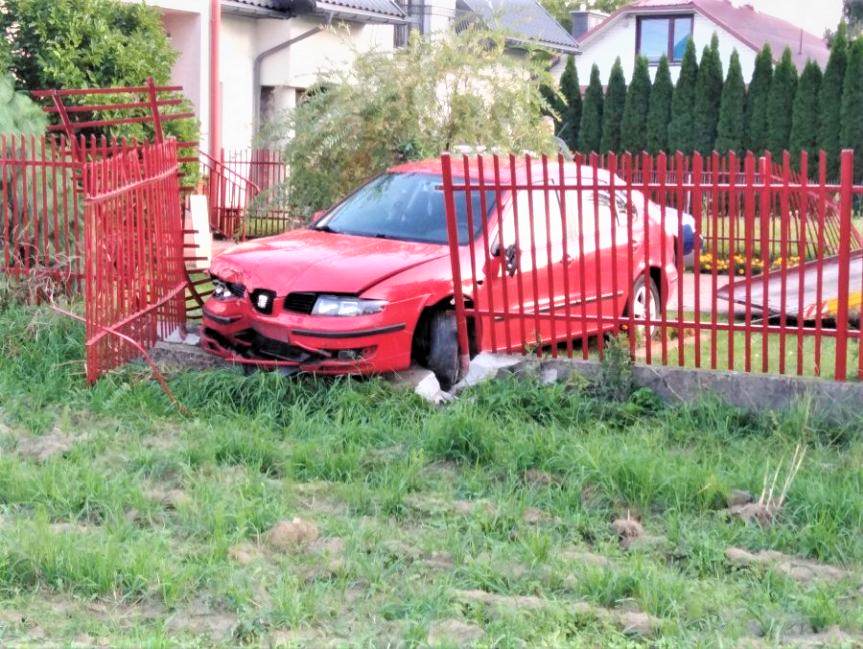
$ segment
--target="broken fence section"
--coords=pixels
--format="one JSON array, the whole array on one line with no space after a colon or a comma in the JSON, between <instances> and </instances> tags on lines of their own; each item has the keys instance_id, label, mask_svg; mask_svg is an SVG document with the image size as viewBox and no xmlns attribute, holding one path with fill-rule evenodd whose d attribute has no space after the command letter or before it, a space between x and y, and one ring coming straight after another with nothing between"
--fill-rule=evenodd
<instances>
[{"instance_id":1,"label":"broken fence section","mask_svg":"<svg viewBox=\"0 0 863 649\"><path fill-rule=\"evenodd\" d=\"M106 372L146 353L157 341L185 328L185 292L188 284L184 256L184 234L179 191L179 167L176 141L170 140L160 143L121 147L110 156L87 162L83 167L85 242L85 288L87 380L93 382Z\"/></svg>"}]
</instances>

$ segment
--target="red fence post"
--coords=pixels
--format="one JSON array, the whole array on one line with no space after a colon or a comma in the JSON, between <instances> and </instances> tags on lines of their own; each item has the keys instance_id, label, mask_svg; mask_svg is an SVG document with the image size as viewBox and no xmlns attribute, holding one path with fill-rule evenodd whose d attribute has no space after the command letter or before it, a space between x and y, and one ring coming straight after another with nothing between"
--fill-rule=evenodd
<instances>
[{"instance_id":1,"label":"red fence post","mask_svg":"<svg viewBox=\"0 0 863 649\"><path fill-rule=\"evenodd\" d=\"M839 246L838 255L839 259L836 325L836 342L835 379L843 381L847 379L847 356L849 325L850 254L851 222L853 195L854 165L854 150L846 149L841 152L841 168L839 218Z\"/></svg>"},{"instance_id":2,"label":"red fence post","mask_svg":"<svg viewBox=\"0 0 863 649\"><path fill-rule=\"evenodd\" d=\"M441 159L445 208L447 221L447 228L450 257L453 280L453 290L459 352L459 361L462 374L467 372L470 360L468 335L462 281L458 235L458 225L455 205L451 158L449 153L443 153Z\"/></svg>"}]
</instances>

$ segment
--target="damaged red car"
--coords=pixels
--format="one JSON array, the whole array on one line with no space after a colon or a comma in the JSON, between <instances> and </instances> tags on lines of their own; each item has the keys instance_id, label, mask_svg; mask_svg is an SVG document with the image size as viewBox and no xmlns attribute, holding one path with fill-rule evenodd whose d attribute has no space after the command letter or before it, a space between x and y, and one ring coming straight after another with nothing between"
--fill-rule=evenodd
<instances>
[{"instance_id":1,"label":"damaged red car","mask_svg":"<svg viewBox=\"0 0 863 649\"><path fill-rule=\"evenodd\" d=\"M459 379L452 281L440 159L398 165L370 181L319 218L310 227L238 245L215 258L210 268L215 291L205 304L201 343L208 352L246 364L275 365L323 374L367 374L407 369L414 361L433 370L445 390ZM570 214L579 207L592 218L577 219L571 214L564 233L556 192L540 192L536 200L521 191L470 192L476 251L488 246L490 263L476 270L478 283L493 291L519 273L527 286L540 285L540 294L522 295L523 309L547 309L549 304L584 304L588 322L574 326L574 332L596 335L613 326L597 319L597 313L621 315L630 308L636 318L658 314L676 282L674 229L660 230L657 205L634 196L628 206L621 191L613 199L605 192L582 192L580 203L574 196L564 201ZM528 200L548 211L534 218L535 251L515 249L519 238L511 213ZM490 349L490 327L513 327L507 318L483 318L492 324L471 323L472 351ZM532 282L534 273L560 275L565 269L571 274L585 268L584 278L572 277L569 296L562 293L563 281L553 282L560 294L548 295L547 281ZM609 295L607 272L614 260L620 274L630 272L626 263L630 232L635 260L623 289ZM469 241L466 193L456 192L459 241ZM589 178L592 170L565 162L566 176ZM466 272L464 288L467 297L481 303L486 292L471 296L473 283ZM470 248L461 245L462 268L470 268ZM486 208L488 241L484 241L479 214ZM531 332L547 344L560 343L545 332ZM568 239L568 264L562 264L561 239ZM512 328L511 350L522 348L516 328ZM649 257L641 250L641 239L650 239ZM498 330L498 349L506 337ZM530 233L522 232L521 241L530 240ZM579 264L577 257L589 258L589 263ZM515 171L524 174L526 162Z\"/></svg>"}]
</instances>

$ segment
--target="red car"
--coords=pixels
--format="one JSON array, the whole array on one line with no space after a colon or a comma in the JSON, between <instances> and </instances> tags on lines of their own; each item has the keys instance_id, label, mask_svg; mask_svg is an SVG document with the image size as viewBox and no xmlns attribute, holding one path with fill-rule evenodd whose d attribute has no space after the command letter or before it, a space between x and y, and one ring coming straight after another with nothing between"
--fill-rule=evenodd
<instances>
[{"instance_id":1,"label":"red car","mask_svg":"<svg viewBox=\"0 0 863 649\"><path fill-rule=\"evenodd\" d=\"M226 359L261 365L280 365L323 374L365 374L407 369L414 361L433 369L445 390L459 379L451 268L439 159L399 165L372 180L319 218L310 227L239 245L216 257L210 269L216 291L204 306L203 348ZM579 234L577 193L566 191L568 264L563 264L562 223L557 195L552 191L547 213L543 190L516 191L516 206L523 215L533 201L535 254L523 243L518 250L514 241L531 241L522 216L516 238L511 192L486 192L489 242L483 242L480 213L484 201L477 190L471 193L478 280L481 295L472 295L469 246L460 246L465 295L482 308L489 295L499 311L505 285L522 275L524 310L549 311L552 300L561 311L568 300L576 317L586 310L587 322L575 322L572 333L594 335L614 327L610 319L597 326L597 316L621 315L631 308L635 318L658 314L677 282L674 237L660 228L658 206L650 202L645 220L643 198L634 191L630 211L622 192L617 192L613 205L607 192L598 191L598 209L592 191L581 191L582 230ZM511 350L522 348L518 319L495 318L481 319L492 324L471 323L472 351L490 349L493 334L499 349L505 345L507 326ZM538 332L531 328L528 341L561 342L561 325L552 340L549 319L544 319ZM468 241L465 193L455 194L461 241ZM633 234L632 273L628 273L628 232ZM574 163L565 163L566 178L574 180L579 171ZM571 274L570 295L563 295L564 268ZM580 168L582 183L593 178L590 167ZM644 256L645 221L648 225L649 259ZM528 172L524 161L515 171L520 178ZM491 263L486 267L483 252L488 244ZM610 180L606 172L600 172L600 185ZM499 212L503 221L502 242L497 219ZM551 276L556 295L548 295ZM612 276L616 276L617 292L611 289ZM541 170L533 169L533 178L540 178ZM609 272L614 258L618 272ZM625 221L632 214L631 229Z\"/></svg>"}]
</instances>

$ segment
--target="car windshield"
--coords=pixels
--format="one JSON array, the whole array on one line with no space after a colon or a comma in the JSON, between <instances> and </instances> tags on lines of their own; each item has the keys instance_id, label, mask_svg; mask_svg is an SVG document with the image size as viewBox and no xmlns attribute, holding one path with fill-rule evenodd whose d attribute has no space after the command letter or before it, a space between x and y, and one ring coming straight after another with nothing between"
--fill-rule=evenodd
<instances>
[{"instance_id":1,"label":"car windshield","mask_svg":"<svg viewBox=\"0 0 863 649\"><path fill-rule=\"evenodd\" d=\"M347 199L315 227L327 231L354 235L443 244L448 242L444 196L441 186L443 178L439 175L412 173L389 173L376 178ZM468 214L465 191L457 191L455 195L459 242L465 245L468 241ZM475 238L482 231L482 203L481 192L471 191L470 196ZM494 203L494 192L486 191L485 206L489 213Z\"/></svg>"}]
</instances>

